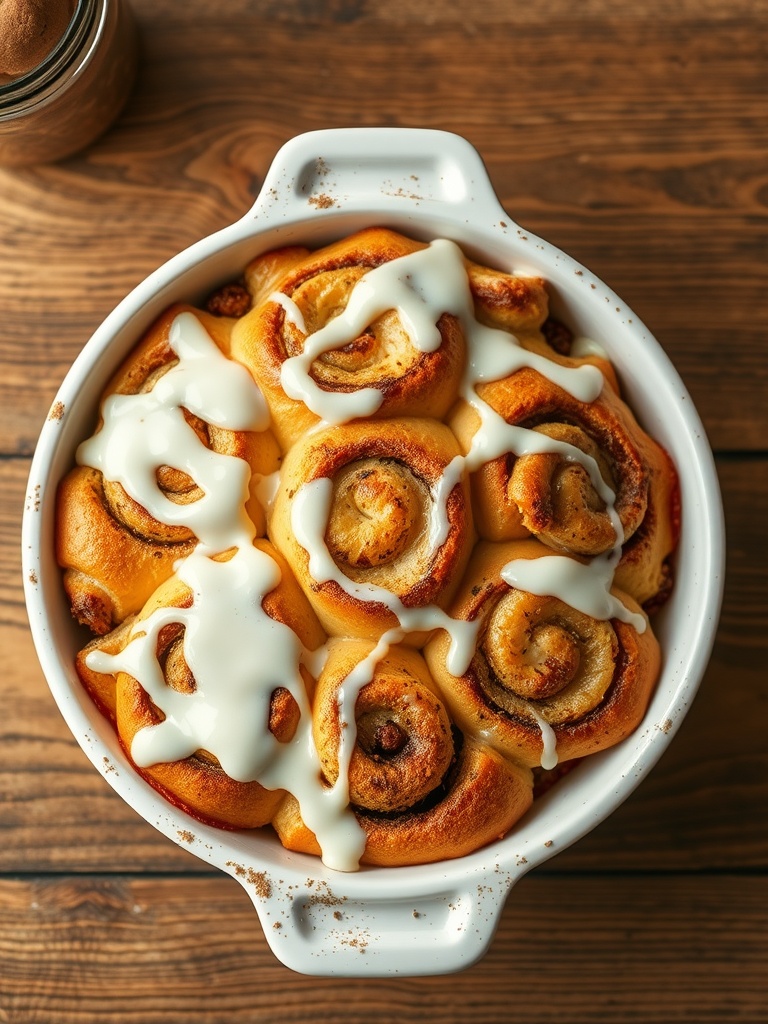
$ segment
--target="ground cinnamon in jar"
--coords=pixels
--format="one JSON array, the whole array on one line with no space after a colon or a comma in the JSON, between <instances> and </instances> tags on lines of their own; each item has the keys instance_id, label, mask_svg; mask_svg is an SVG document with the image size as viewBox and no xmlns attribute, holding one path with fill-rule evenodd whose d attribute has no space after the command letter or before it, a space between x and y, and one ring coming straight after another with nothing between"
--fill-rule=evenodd
<instances>
[{"instance_id":1,"label":"ground cinnamon in jar","mask_svg":"<svg viewBox=\"0 0 768 1024\"><path fill-rule=\"evenodd\" d=\"M6 82L26 74L42 63L64 36L74 12L74 0L0 0L0 82Z\"/></svg>"},{"instance_id":2,"label":"ground cinnamon in jar","mask_svg":"<svg viewBox=\"0 0 768 1024\"><path fill-rule=\"evenodd\" d=\"M125 104L133 84L136 62L136 33L133 18L125 0L0 0L0 165L12 166L57 160L89 145L109 126Z\"/></svg>"}]
</instances>

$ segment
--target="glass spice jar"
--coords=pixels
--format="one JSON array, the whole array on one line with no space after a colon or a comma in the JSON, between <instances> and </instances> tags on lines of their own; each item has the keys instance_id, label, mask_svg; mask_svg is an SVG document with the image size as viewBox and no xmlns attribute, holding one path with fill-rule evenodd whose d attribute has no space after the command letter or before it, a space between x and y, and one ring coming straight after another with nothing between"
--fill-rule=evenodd
<instances>
[{"instance_id":1,"label":"glass spice jar","mask_svg":"<svg viewBox=\"0 0 768 1024\"><path fill-rule=\"evenodd\" d=\"M0 85L0 166L18 166L54 161L77 152L96 139L116 118L129 96L135 77L137 54L137 35L133 15L125 0L78 0L74 13L63 36L45 59L29 72Z\"/></svg>"}]
</instances>

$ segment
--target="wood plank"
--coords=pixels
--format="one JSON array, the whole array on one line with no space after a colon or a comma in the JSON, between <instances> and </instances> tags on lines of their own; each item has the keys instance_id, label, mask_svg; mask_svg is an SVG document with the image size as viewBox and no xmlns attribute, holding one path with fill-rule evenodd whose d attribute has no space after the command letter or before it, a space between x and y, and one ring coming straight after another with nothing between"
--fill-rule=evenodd
<instances>
[{"instance_id":1,"label":"wood plank","mask_svg":"<svg viewBox=\"0 0 768 1024\"><path fill-rule=\"evenodd\" d=\"M552 861L552 870L712 869L739 866L765 869L768 864L768 819L757 811L768 803L768 752L765 741L768 682L765 666L768 655L768 607L764 582L768 574L768 550L764 542L764 525L768 518L768 482L762 460L723 460L719 467L725 497L730 544L725 603L713 659L691 712L659 765L621 808L589 836ZM201 869L201 863L154 831L117 797L86 759L64 725L45 685L27 630L15 539L26 485L27 460L0 460L0 649L4 651L5 669L0 685L0 871L95 870L131 870L138 862L148 871Z\"/></svg>"},{"instance_id":2,"label":"wood plank","mask_svg":"<svg viewBox=\"0 0 768 1024\"><path fill-rule=\"evenodd\" d=\"M372 980L318 979L296 976L277 962L269 951L248 897L232 879L133 878L129 877L0 880L0 1019L18 1024L77 1024L84 1020L130 1020L132 1024L254 1021L303 1022L311 1018L334 1024L357 1021L438 1020L451 1024L492 1024L513 1019L533 1024L659 1022L745 1021L754 1024L768 1019L768 879L733 876L626 876L606 879L531 875L513 890L491 949L481 962L461 974L440 978Z\"/></svg>"},{"instance_id":3,"label":"wood plank","mask_svg":"<svg viewBox=\"0 0 768 1024\"><path fill-rule=\"evenodd\" d=\"M766 50L766 22L744 15L721 22L715 33L707 21L654 19L651 7L639 21L602 17L598 32L590 19L512 22L496 5L492 32L453 24L435 33L414 33L409 22L386 17L372 33L368 6L338 4L325 16L320 5L302 3L284 20L250 7L234 17L219 5L202 23L187 17L165 20L141 4L145 56L135 95L119 124L88 152L56 166L0 172L0 351L5 367L0 386L0 444L5 453L30 453L60 379L93 329L129 289L172 254L246 211L278 146L294 133L335 124L385 123L445 128L463 133L480 148L503 204L521 224L567 250L608 281L658 336L690 387L716 448L764 450L768 413L768 368L762 355L760 327L768 312L764 257L768 240L763 199ZM511 85L498 75L512 60ZM321 18L320 25L300 20L304 11Z\"/></svg>"},{"instance_id":4,"label":"wood plank","mask_svg":"<svg viewBox=\"0 0 768 1024\"><path fill-rule=\"evenodd\" d=\"M458 23L470 27L511 23L516 25L536 23L550 25L559 19L571 22L617 20L639 24L663 19L667 24L688 21L699 23L741 19L754 20L768 12L767 0L734 0L725 11L720 0L680 0L672 11L665 0L640 0L634 3L623 0L586 0L575 7L567 0L540 0L537 4L518 7L505 0L487 0L481 5L467 7L463 0L430 0L429 4L414 3L410 0L391 0L386 4L362 0L260 0L257 13L261 19L289 22L329 24L394 22L444 26ZM254 14L254 3L250 0L188 0L183 11L196 21L211 21L232 25ZM166 21L179 17L179 8L175 0L133 0L132 6L145 22Z\"/></svg>"}]
</instances>

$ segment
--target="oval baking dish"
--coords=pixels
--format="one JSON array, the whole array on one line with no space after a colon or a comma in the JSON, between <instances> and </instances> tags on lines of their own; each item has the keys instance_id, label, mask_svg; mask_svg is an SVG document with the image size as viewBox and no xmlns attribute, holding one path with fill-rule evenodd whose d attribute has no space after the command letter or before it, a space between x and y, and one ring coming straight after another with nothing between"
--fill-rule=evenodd
<instances>
[{"instance_id":1,"label":"oval baking dish","mask_svg":"<svg viewBox=\"0 0 768 1024\"><path fill-rule=\"evenodd\" d=\"M438 131L364 128L321 131L298 136L279 151L253 207L240 221L192 246L157 270L124 299L90 339L62 384L33 458L22 535L24 580L31 630L47 681L68 726L92 763L133 808L168 837L239 880L253 901L270 945L279 960L298 972L320 975L446 974L472 964L487 948L510 888L526 871L568 846L615 810L662 754L679 726L704 673L715 631L722 593L724 547L721 503L713 461L700 420L677 373L652 335L617 296L573 259L518 227L498 203L479 155L462 137ZM617 371L627 400L639 419L672 456L680 476L682 520L674 591L653 624L664 652L661 675L643 723L626 741L587 759L540 798L506 838L458 860L405 868L365 868L350 874L331 871L315 858L286 851L268 831L223 832L196 821L164 800L129 765L111 727L84 692L73 666L82 638L71 619L54 554L54 509L57 484L73 463L76 445L93 429L99 398L110 377L152 321L173 301L198 302L220 284L237 277L255 255L285 245L319 246L371 225L387 226L420 240L452 239L475 261L546 278L554 315L604 347Z\"/></svg>"}]
</instances>

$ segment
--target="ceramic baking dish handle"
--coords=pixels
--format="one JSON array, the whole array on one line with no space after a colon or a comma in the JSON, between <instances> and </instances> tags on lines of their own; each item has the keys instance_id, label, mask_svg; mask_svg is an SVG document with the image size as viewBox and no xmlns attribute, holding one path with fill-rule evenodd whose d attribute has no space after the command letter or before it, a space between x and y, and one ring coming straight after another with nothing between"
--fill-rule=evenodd
<instances>
[{"instance_id":1,"label":"ceramic baking dish handle","mask_svg":"<svg viewBox=\"0 0 768 1024\"><path fill-rule=\"evenodd\" d=\"M300 135L284 145L274 159L255 204L243 221L268 220L275 223L349 213L359 213L369 225L375 223L376 216L393 209L407 221L410 203L414 220L430 214L484 225L510 219L500 205L478 152L464 138L445 131L401 128L348 128L323 130Z\"/></svg>"},{"instance_id":2,"label":"ceramic baking dish handle","mask_svg":"<svg viewBox=\"0 0 768 1024\"><path fill-rule=\"evenodd\" d=\"M381 977L399 974L405 976L451 973L469 966L483 954L490 942L511 881L505 874L469 876L461 888L449 886L426 894L415 889L413 896L375 898L375 886L358 899L350 896L340 897L322 883L271 894L268 899L246 886L258 911L268 941L274 953L287 966L304 974Z\"/></svg>"}]
</instances>

